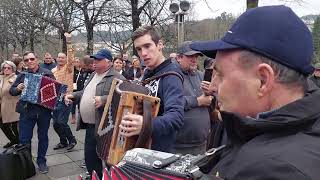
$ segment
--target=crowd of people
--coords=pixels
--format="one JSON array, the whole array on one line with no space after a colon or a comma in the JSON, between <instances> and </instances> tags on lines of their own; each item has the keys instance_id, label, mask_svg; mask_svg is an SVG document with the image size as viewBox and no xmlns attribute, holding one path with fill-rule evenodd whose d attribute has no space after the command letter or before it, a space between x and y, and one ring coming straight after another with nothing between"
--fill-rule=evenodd
<instances>
[{"instance_id":1,"label":"crowd of people","mask_svg":"<svg viewBox=\"0 0 320 180\"><path fill-rule=\"evenodd\" d=\"M183 43L166 59L163 53L164 43L154 26L141 26L132 35L133 44L138 54L130 57L127 53L114 57L108 49L102 49L94 54L71 60L63 53L59 53L55 61L50 53L45 53L42 64L35 52L26 52L22 57L15 55L11 61L6 61L1 64L0 88L1 110L0 126L9 141L3 148L8 148L18 143L30 144L33 136L33 129L36 123L38 127L38 149L37 162L40 172L47 173L48 169L45 156L48 148L48 131L51 119L53 120L53 128L61 140L53 149L62 149L71 150L78 144L70 128L69 119L72 125L77 121L77 129L85 129L84 158L89 177L94 169L101 178L104 164L97 154L96 148L97 144L96 135L98 126L102 116L113 78L139 82L155 76L160 76L144 85L150 90L150 95L161 98L159 112L152 125L152 140L151 149L165 152L196 155L203 154L211 148L222 149L200 169L206 176L232 180L263 179L318 179L319 175L320 150L319 139L319 114L318 99L320 95L319 84L319 70L315 71L311 63L313 55L312 36L307 27L291 9L285 6L266 6L248 10L239 17L221 40L198 42L187 41ZM53 111L44 107L21 100L19 96L25 87L24 80L26 72L50 77L68 86L67 92ZM144 120L142 115L128 113L123 116L119 129L122 135L129 137L140 134ZM199 70L199 56L206 56L203 72ZM12 107L17 107L14 112Z\"/></svg>"}]
</instances>

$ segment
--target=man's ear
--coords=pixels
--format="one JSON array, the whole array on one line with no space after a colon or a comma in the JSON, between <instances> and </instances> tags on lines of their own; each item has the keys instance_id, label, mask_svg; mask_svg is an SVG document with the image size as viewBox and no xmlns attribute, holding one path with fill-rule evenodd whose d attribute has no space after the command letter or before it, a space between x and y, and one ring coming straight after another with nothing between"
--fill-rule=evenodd
<instances>
[{"instance_id":1,"label":"man's ear","mask_svg":"<svg viewBox=\"0 0 320 180\"><path fill-rule=\"evenodd\" d=\"M258 96L262 97L263 96L267 94L271 90L274 85L275 81L275 75L274 71L270 65L265 63L262 63L258 65L257 70L258 76L260 80L260 86L258 90Z\"/></svg>"},{"instance_id":2,"label":"man's ear","mask_svg":"<svg viewBox=\"0 0 320 180\"><path fill-rule=\"evenodd\" d=\"M157 45L160 51L161 50L162 50L164 46L163 40L160 39Z\"/></svg>"},{"instance_id":3,"label":"man's ear","mask_svg":"<svg viewBox=\"0 0 320 180\"><path fill-rule=\"evenodd\" d=\"M176 57L177 62L180 63L182 57L179 53Z\"/></svg>"}]
</instances>

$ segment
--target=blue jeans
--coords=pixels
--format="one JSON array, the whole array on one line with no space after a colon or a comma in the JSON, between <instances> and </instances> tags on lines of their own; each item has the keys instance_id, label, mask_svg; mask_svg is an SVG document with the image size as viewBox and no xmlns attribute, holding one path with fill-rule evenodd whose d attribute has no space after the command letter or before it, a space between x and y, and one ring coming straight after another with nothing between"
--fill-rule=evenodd
<instances>
[{"instance_id":1,"label":"blue jeans","mask_svg":"<svg viewBox=\"0 0 320 180\"><path fill-rule=\"evenodd\" d=\"M36 123L37 123L38 143L38 149L37 164L41 164L46 163L46 159L45 157L48 147L48 130L50 125L51 113L52 112L48 113L48 111L41 111L32 114L28 113L22 113L20 114L19 127L19 140L21 144L30 144L31 146L31 140L33 136L33 129Z\"/></svg>"},{"instance_id":2,"label":"blue jeans","mask_svg":"<svg viewBox=\"0 0 320 180\"><path fill-rule=\"evenodd\" d=\"M68 145L68 140L70 144L71 143L76 142L75 137L74 137L70 128L68 124L68 121L72 106L73 105L66 106L68 105L65 105L64 101L59 101L57 106L55 110L53 112L53 126L55 131L58 135L60 139L60 143L66 145Z\"/></svg>"},{"instance_id":3,"label":"blue jeans","mask_svg":"<svg viewBox=\"0 0 320 180\"><path fill-rule=\"evenodd\" d=\"M102 162L100 158L98 156L96 150L97 143L95 135L95 125L91 124L87 126L85 140L85 148L84 146L85 154L85 161L87 169L91 176L93 170L95 170L100 178L102 178Z\"/></svg>"}]
</instances>

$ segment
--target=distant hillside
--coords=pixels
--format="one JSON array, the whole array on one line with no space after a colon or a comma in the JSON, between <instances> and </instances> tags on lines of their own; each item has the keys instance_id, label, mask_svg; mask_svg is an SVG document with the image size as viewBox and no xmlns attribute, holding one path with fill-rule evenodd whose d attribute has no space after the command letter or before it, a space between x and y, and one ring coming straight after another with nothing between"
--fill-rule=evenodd
<instances>
[{"instance_id":1,"label":"distant hillside","mask_svg":"<svg viewBox=\"0 0 320 180\"><path fill-rule=\"evenodd\" d=\"M112 41L112 42L116 41L117 38L119 38L123 40L130 38L131 34L131 32L129 31L123 31L119 32L116 34L111 33L108 31L101 31L97 32L94 32L94 42ZM86 38L86 33L80 33L73 37L74 42L77 43L86 43L87 39Z\"/></svg>"},{"instance_id":2,"label":"distant hillside","mask_svg":"<svg viewBox=\"0 0 320 180\"><path fill-rule=\"evenodd\" d=\"M199 40L218 39L222 37L226 31L234 21L236 19L232 15L224 13L221 14L224 15L215 19L206 19L199 21L193 21L185 22L185 40ZM119 32L115 34L108 31L101 31L97 32L94 32L94 42L105 42L103 41L119 42L119 40L125 40L130 39L132 32L126 31ZM320 15L315 15L311 14L307 15L301 17L301 19L311 26L316 18ZM74 43L86 43L86 33L80 33L74 37ZM168 29L172 32L175 32L176 24L170 24ZM172 37L168 35L167 38L171 39Z\"/></svg>"},{"instance_id":3,"label":"distant hillside","mask_svg":"<svg viewBox=\"0 0 320 180\"><path fill-rule=\"evenodd\" d=\"M306 15L301 17L301 19L308 21L313 21L319 16L320 16L320 15L311 15L313 14L310 15Z\"/></svg>"}]
</instances>

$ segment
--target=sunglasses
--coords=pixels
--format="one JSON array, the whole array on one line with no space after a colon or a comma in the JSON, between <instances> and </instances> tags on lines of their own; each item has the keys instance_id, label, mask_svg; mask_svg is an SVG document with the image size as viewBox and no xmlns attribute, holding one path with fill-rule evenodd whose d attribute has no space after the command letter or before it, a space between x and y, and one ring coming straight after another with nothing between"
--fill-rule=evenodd
<instances>
[{"instance_id":1,"label":"sunglasses","mask_svg":"<svg viewBox=\"0 0 320 180\"><path fill-rule=\"evenodd\" d=\"M12 67L3 67L3 69L12 69Z\"/></svg>"},{"instance_id":2,"label":"sunglasses","mask_svg":"<svg viewBox=\"0 0 320 180\"><path fill-rule=\"evenodd\" d=\"M33 61L35 61L35 58L27 58L29 59L24 59L24 62Z\"/></svg>"}]
</instances>

